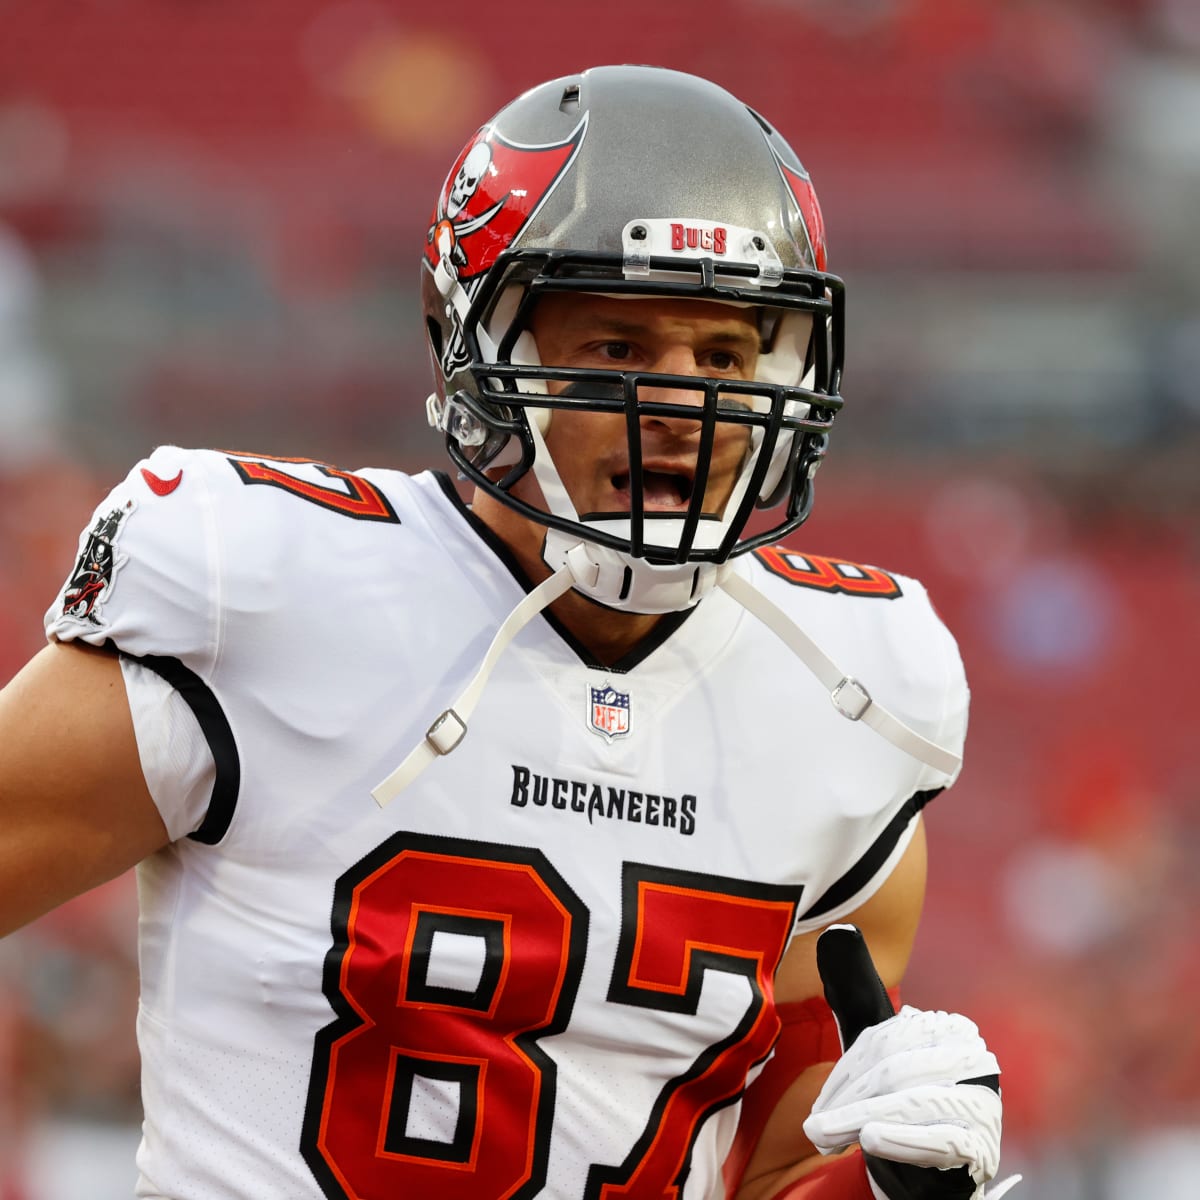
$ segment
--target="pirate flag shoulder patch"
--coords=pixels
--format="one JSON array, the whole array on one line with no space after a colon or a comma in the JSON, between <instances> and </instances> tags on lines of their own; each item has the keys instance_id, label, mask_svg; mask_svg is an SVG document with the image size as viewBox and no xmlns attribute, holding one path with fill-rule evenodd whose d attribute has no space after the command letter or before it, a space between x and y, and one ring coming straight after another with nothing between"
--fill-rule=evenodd
<instances>
[{"instance_id":1,"label":"pirate flag shoulder patch","mask_svg":"<svg viewBox=\"0 0 1200 1200\"><path fill-rule=\"evenodd\" d=\"M123 526L135 506L135 501L129 498L124 505L100 514L89 531L72 573L64 588L61 615L85 625L98 626L102 624L100 608L111 592L116 574L127 560L127 556L121 555L117 543Z\"/></svg>"}]
</instances>

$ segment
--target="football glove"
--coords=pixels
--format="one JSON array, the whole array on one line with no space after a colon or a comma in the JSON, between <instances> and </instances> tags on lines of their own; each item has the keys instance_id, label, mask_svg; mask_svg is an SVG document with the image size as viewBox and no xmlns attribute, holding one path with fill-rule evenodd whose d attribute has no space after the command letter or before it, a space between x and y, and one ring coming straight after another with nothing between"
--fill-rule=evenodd
<instances>
[{"instance_id":1,"label":"football glove","mask_svg":"<svg viewBox=\"0 0 1200 1200\"><path fill-rule=\"evenodd\" d=\"M1002 1106L999 1091L999 1066L973 1023L962 1015L904 1007L896 1015L860 932L854 926L831 926L818 939L817 961L826 997L837 1021L844 1051L817 1098L803 1131L823 1155L860 1143L872 1190L880 1200L984 1200L986 1184L995 1177L999 1162ZM987 1200L997 1200L1019 1180L1017 1176L987 1193Z\"/></svg>"}]
</instances>

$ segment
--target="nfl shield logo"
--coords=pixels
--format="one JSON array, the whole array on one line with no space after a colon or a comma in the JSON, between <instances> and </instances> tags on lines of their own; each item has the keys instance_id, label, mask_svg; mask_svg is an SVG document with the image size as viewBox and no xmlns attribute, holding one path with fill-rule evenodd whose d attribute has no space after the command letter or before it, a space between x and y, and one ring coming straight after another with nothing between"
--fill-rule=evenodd
<instances>
[{"instance_id":1,"label":"nfl shield logo","mask_svg":"<svg viewBox=\"0 0 1200 1200\"><path fill-rule=\"evenodd\" d=\"M626 736L630 730L630 697L628 693L619 692L608 683L601 687L589 687L589 727L610 741L617 737Z\"/></svg>"}]
</instances>

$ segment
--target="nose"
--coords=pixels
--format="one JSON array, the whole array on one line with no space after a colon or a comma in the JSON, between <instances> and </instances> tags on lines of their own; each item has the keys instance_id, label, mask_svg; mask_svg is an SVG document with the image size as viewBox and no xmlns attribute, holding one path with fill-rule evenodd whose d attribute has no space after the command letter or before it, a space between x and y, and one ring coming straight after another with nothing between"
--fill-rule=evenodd
<instances>
[{"instance_id":1,"label":"nose","mask_svg":"<svg viewBox=\"0 0 1200 1200\"><path fill-rule=\"evenodd\" d=\"M689 346L676 346L662 350L648 368L653 373L695 377L703 375ZM666 403L702 409L704 401L703 390L643 384L639 389L639 401ZM643 426L660 425L679 435L685 436L698 430L702 424L698 413L695 419L688 417L669 417L651 414L642 415L641 422Z\"/></svg>"}]
</instances>

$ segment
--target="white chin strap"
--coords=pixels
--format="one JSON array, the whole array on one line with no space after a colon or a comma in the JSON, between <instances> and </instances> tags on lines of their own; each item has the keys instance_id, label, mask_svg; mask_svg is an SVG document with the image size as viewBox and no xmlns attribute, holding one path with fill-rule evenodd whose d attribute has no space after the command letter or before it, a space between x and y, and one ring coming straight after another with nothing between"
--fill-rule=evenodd
<instances>
[{"instance_id":1,"label":"white chin strap","mask_svg":"<svg viewBox=\"0 0 1200 1200\"><path fill-rule=\"evenodd\" d=\"M770 628L804 663L828 692L834 706L841 715L852 721L861 721L902 751L951 778L957 774L962 762L961 756L943 748L919 734L873 699L865 687L853 677L846 674L787 614L745 579L731 572L721 582L722 588L735 600Z\"/></svg>"},{"instance_id":2,"label":"white chin strap","mask_svg":"<svg viewBox=\"0 0 1200 1200\"><path fill-rule=\"evenodd\" d=\"M381 808L390 803L435 759L450 753L460 744L491 673L507 646L532 619L573 587L588 596L599 588L604 550L579 541L565 551L563 564L552 575L522 599L501 624L477 672L453 705L442 712L402 763L370 793ZM861 721L902 751L951 778L959 772L961 757L923 737L873 699L865 687L843 671L783 611L747 581L733 572L728 564L703 564L712 568L714 582L779 636L825 687L837 712L851 721Z\"/></svg>"},{"instance_id":3,"label":"white chin strap","mask_svg":"<svg viewBox=\"0 0 1200 1200\"><path fill-rule=\"evenodd\" d=\"M662 614L681 611L693 606L730 572L730 563L653 564L612 549L587 542L579 542L578 535L549 529L543 547L543 559L552 570L562 569L571 553L583 549L591 569L588 582L574 585L576 590L604 606L622 611L644 614Z\"/></svg>"},{"instance_id":4,"label":"white chin strap","mask_svg":"<svg viewBox=\"0 0 1200 1200\"><path fill-rule=\"evenodd\" d=\"M582 543L578 543L562 567L527 595L510 613L498 629L477 672L452 706L441 713L427 731L424 738L389 776L372 790L372 795L381 808L391 802L436 758L451 753L465 737L468 724L490 675L501 655L518 633L535 617L579 582L592 582L593 569Z\"/></svg>"},{"instance_id":5,"label":"white chin strap","mask_svg":"<svg viewBox=\"0 0 1200 1200\"><path fill-rule=\"evenodd\" d=\"M729 572L729 563L656 564L607 547L579 540L579 534L549 528L543 545L543 559L551 570L557 572L566 564L569 555L582 547L591 562L587 583L575 583L576 589L600 604L622 611L657 615L691 608ZM617 536L630 537L632 521L625 513L582 521L555 468L540 428L532 419L528 424L535 449L532 470L551 513L577 524L611 529ZM696 544L709 550L716 547L727 530L724 521L702 521L697 531ZM643 522L644 528L658 530L661 538L678 540L685 518L655 518ZM749 468L744 469L725 508L727 512L735 511L748 482Z\"/></svg>"}]
</instances>

